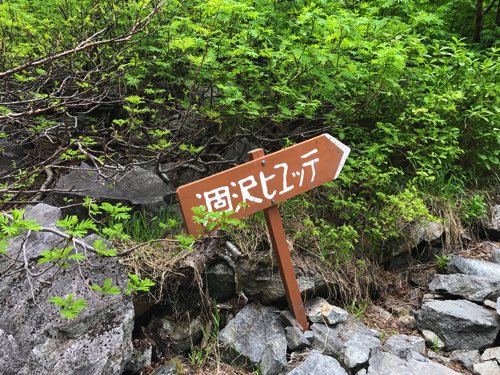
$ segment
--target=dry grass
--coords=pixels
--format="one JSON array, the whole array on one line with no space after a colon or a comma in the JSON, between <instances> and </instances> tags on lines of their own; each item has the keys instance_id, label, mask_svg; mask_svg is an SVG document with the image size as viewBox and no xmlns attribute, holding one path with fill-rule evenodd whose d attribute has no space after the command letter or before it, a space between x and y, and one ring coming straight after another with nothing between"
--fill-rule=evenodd
<instances>
[{"instance_id":1,"label":"dry grass","mask_svg":"<svg viewBox=\"0 0 500 375\"><path fill-rule=\"evenodd\" d=\"M165 291L170 283L171 279L179 275L177 272L178 265L189 255L189 252L181 248L175 240L169 239L144 244L128 255L122 258L121 262L128 272L137 274L154 280L156 284L154 291L151 295L157 303L161 300ZM135 243L128 243L124 248L129 248L135 245Z\"/></svg>"}]
</instances>

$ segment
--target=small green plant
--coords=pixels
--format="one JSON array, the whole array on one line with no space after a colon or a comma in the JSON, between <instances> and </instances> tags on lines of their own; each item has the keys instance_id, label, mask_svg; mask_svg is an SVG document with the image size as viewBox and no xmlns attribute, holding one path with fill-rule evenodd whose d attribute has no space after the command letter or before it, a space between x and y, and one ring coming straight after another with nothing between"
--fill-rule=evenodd
<instances>
[{"instance_id":1,"label":"small green plant","mask_svg":"<svg viewBox=\"0 0 500 375\"><path fill-rule=\"evenodd\" d=\"M193 346L192 346L190 351L188 355L191 365L198 367L202 367L205 362L206 357L203 349Z\"/></svg>"},{"instance_id":2,"label":"small green plant","mask_svg":"<svg viewBox=\"0 0 500 375\"><path fill-rule=\"evenodd\" d=\"M90 286L91 289L98 292L102 293L104 295L117 295L121 293L120 289L115 285L113 285L113 281L111 278L107 278L104 282L102 286L97 285L99 284L94 284Z\"/></svg>"},{"instance_id":3,"label":"small green plant","mask_svg":"<svg viewBox=\"0 0 500 375\"><path fill-rule=\"evenodd\" d=\"M60 314L65 318L69 319L73 319L77 317L81 311L87 307L87 301L84 299L75 299L75 294L68 294L64 298L56 296L49 298L49 301L60 308Z\"/></svg>"},{"instance_id":4,"label":"small green plant","mask_svg":"<svg viewBox=\"0 0 500 375\"><path fill-rule=\"evenodd\" d=\"M447 255L435 255L436 263L436 265L438 272L442 273L446 272L448 264L451 260L451 256Z\"/></svg>"},{"instance_id":5,"label":"small green plant","mask_svg":"<svg viewBox=\"0 0 500 375\"><path fill-rule=\"evenodd\" d=\"M126 294L131 294L137 292L149 292L151 287L152 287L156 284L153 281L148 278L141 279L139 275L129 273L128 276L128 282L126 290Z\"/></svg>"},{"instance_id":6,"label":"small green plant","mask_svg":"<svg viewBox=\"0 0 500 375\"><path fill-rule=\"evenodd\" d=\"M66 229L65 233L73 237L83 237L87 235L90 230L95 231L97 230L96 224L90 219L79 220L77 216L72 215L64 218L64 219L56 221L56 225L61 228Z\"/></svg>"},{"instance_id":7,"label":"small green plant","mask_svg":"<svg viewBox=\"0 0 500 375\"><path fill-rule=\"evenodd\" d=\"M191 235L184 235L180 234L175 236L175 238L179 243L180 247L184 249L190 251L192 250L193 246L196 241L196 237L195 237Z\"/></svg>"},{"instance_id":8,"label":"small green plant","mask_svg":"<svg viewBox=\"0 0 500 375\"><path fill-rule=\"evenodd\" d=\"M203 228L205 233L209 234L217 229L223 230L227 230L233 228L243 228L246 224L240 219L233 217L235 213L233 210L229 210L218 212L211 212L207 210L205 206L200 206L198 207L193 207L192 210L194 214L193 218L194 222L200 224ZM242 206L246 206L243 203Z\"/></svg>"},{"instance_id":9,"label":"small green plant","mask_svg":"<svg viewBox=\"0 0 500 375\"><path fill-rule=\"evenodd\" d=\"M67 268L71 267L70 261L82 261L86 259L85 255L81 253L75 252L73 246L68 246L61 248L55 248L52 250L43 251L40 255L40 259L38 260L38 264L53 263L57 265L61 268Z\"/></svg>"},{"instance_id":10,"label":"small green plant","mask_svg":"<svg viewBox=\"0 0 500 375\"><path fill-rule=\"evenodd\" d=\"M109 248L102 240L98 239L94 241L92 245L98 255L106 257L110 257L118 255L117 254L116 250L113 248Z\"/></svg>"},{"instance_id":11,"label":"small green plant","mask_svg":"<svg viewBox=\"0 0 500 375\"><path fill-rule=\"evenodd\" d=\"M6 254L8 245L8 239L17 236L26 231L38 231L42 228L39 224L32 220L24 219L25 210L12 209L9 214L0 214L0 254Z\"/></svg>"},{"instance_id":12,"label":"small green plant","mask_svg":"<svg viewBox=\"0 0 500 375\"><path fill-rule=\"evenodd\" d=\"M157 239L164 238L169 232L173 232L180 228L180 220L177 214L171 210L165 209L167 210L161 210L157 215L152 217L145 212L141 211L133 213L129 219L125 221L123 231L133 240L140 242L145 242Z\"/></svg>"},{"instance_id":13,"label":"small green plant","mask_svg":"<svg viewBox=\"0 0 500 375\"><path fill-rule=\"evenodd\" d=\"M362 301L352 300L350 304L346 306L346 311L353 315L358 319L359 319L363 318L365 314L367 309L370 305L369 301L361 300Z\"/></svg>"},{"instance_id":14,"label":"small green plant","mask_svg":"<svg viewBox=\"0 0 500 375\"><path fill-rule=\"evenodd\" d=\"M471 196L464 199L460 208L460 215L462 219L466 222L471 222L485 217L487 213L487 203L484 195L480 194L475 194Z\"/></svg>"},{"instance_id":15,"label":"small green plant","mask_svg":"<svg viewBox=\"0 0 500 375\"><path fill-rule=\"evenodd\" d=\"M438 352L442 347L442 343L440 339L436 334L432 341L430 345L430 349L435 352Z\"/></svg>"}]
</instances>

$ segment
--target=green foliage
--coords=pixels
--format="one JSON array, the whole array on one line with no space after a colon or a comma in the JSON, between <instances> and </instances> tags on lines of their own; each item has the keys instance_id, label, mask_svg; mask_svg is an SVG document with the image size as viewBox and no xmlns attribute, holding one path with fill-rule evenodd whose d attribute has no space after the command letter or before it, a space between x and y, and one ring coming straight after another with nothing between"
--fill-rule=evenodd
<instances>
[{"instance_id":1,"label":"green foliage","mask_svg":"<svg viewBox=\"0 0 500 375\"><path fill-rule=\"evenodd\" d=\"M101 293L104 295L117 295L121 293L120 289L115 285L113 285L113 281L111 278L107 278L104 282L102 286L100 286L97 284L93 284L89 287L93 290Z\"/></svg>"},{"instance_id":2,"label":"green foliage","mask_svg":"<svg viewBox=\"0 0 500 375\"><path fill-rule=\"evenodd\" d=\"M3 213L0 217L0 227L2 234L6 236L13 237L18 235L25 231L29 230L36 231L40 230L41 226L33 220L25 219L24 218L25 209L13 209L9 212L13 220L9 220Z\"/></svg>"},{"instance_id":3,"label":"green foliage","mask_svg":"<svg viewBox=\"0 0 500 375\"><path fill-rule=\"evenodd\" d=\"M96 231L97 227L93 221L89 219L79 220L77 216L73 215L65 217L64 219L56 221L56 225L61 228L66 229L66 234L67 234L73 237L83 237L87 235L90 230Z\"/></svg>"},{"instance_id":4,"label":"green foliage","mask_svg":"<svg viewBox=\"0 0 500 375\"><path fill-rule=\"evenodd\" d=\"M463 199L462 204L460 208L460 215L462 219L466 222L470 222L481 219L485 218L487 214L487 204L485 196L481 194L473 194Z\"/></svg>"},{"instance_id":5,"label":"green foliage","mask_svg":"<svg viewBox=\"0 0 500 375\"><path fill-rule=\"evenodd\" d=\"M84 310L87 306L87 301L84 299L75 299L75 294L67 294L64 298L56 296L49 298L49 301L60 308L60 312L61 316L67 319L73 319L77 317L83 309Z\"/></svg>"},{"instance_id":6,"label":"green foliage","mask_svg":"<svg viewBox=\"0 0 500 375\"><path fill-rule=\"evenodd\" d=\"M172 210L164 209L154 216L149 215L145 212L134 212L129 219L124 222L124 231L132 240L140 242L145 242L157 239L163 238L169 234L177 231L180 227L180 219L177 213Z\"/></svg>"},{"instance_id":7,"label":"green foliage","mask_svg":"<svg viewBox=\"0 0 500 375\"><path fill-rule=\"evenodd\" d=\"M234 218L234 211L230 210L219 212L209 212L204 205L197 207L193 207L192 210L194 214L193 218L194 222L200 224L203 228L205 234L209 234L217 229L223 230L227 230L231 228L243 228L246 224L240 219Z\"/></svg>"},{"instance_id":8,"label":"green foliage","mask_svg":"<svg viewBox=\"0 0 500 375\"><path fill-rule=\"evenodd\" d=\"M196 237L195 237L191 235L185 235L179 234L175 236L175 239L179 242L179 246L184 249L190 251L191 251L196 241Z\"/></svg>"},{"instance_id":9,"label":"green foliage","mask_svg":"<svg viewBox=\"0 0 500 375\"><path fill-rule=\"evenodd\" d=\"M346 306L346 311L353 315L358 319L362 319L365 315L366 311L370 305L370 301L363 301L365 300L359 301L353 300L350 304Z\"/></svg>"},{"instance_id":10,"label":"green foliage","mask_svg":"<svg viewBox=\"0 0 500 375\"><path fill-rule=\"evenodd\" d=\"M98 255L108 257L112 257L117 255L116 249L110 248L101 240L99 239L95 240L92 244L93 247L96 251Z\"/></svg>"},{"instance_id":11,"label":"green foliage","mask_svg":"<svg viewBox=\"0 0 500 375\"><path fill-rule=\"evenodd\" d=\"M148 278L141 279L139 275L129 273L128 276L128 282L126 290L126 294L130 294L138 292L149 292L150 288L154 286L155 284L153 281Z\"/></svg>"},{"instance_id":12,"label":"green foliage","mask_svg":"<svg viewBox=\"0 0 500 375\"><path fill-rule=\"evenodd\" d=\"M100 224L100 230L95 229L98 233L100 235L108 239L114 238L124 240L130 239L131 237L126 231L125 223L131 218L130 212L133 208L125 206L121 203L112 204L108 202L103 202L99 204L87 196L84 200L83 206L87 208L93 222Z\"/></svg>"},{"instance_id":13,"label":"green foliage","mask_svg":"<svg viewBox=\"0 0 500 375\"><path fill-rule=\"evenodd\" d=\"M57 265L61 268L67 268L71 267L70 261L82 261L86 259L85 255L81 253L75 252L72 246L68 246L61 248L55 248L52 250L47 250L40 253L40 259L38 260L38 264L53 263Z\"/></svg>"},{"instance_id":14,"label":"green foliage","mask_svg":"<svg viewBox=\"0 0 500 375\"><path fill-rule=\"evenodd\" d=\"M1 213L0 216L0 255L7 253L8 239L17 236L26 231L38 231L42 228L39 224L32 220L24 219L25 210L12 209L10 212L10 217Z\"/></svg>"},{"instance_id":15,"label":"green foliage","mask_svg":"<svg viewBox=\"0 0 500 375\"><path fill-rule=\"evenodd\" d=\"M443 273L445 273L446 272L448 263L451 261L451 256L447 255L436 255L435 257L436 261L436 265L438 272Z\"/></svg>"},{"instance_id":16,"label":"green foliage","mask_svg":"<svg viewBox=\"0 0 500 375\"><path fill-rule=\"evenodd\" d=\"M340 178L313 192L282 204L289 217L300 219L300 230L293 235L306 248L314 244L321 258L335 267L364 256L383 257L384 247L398 239L408 225L423 220L436 220L434 202L446 201L467 225L484 217L488 202L484 191L498 183L500 164L500 53L494 8L485 15L482 42L471 44L475 15L474 2L462 0L418 1L375 0L362 2L308 1L280 2L238 0L166 1L144 30L117 43L101 43L89 49L33 66L29 63L76 47L93 36L111 38L118 36L151 10L152 1L57 1L57 5L27 0L4 0L0 5L0 73L27 63L26 67L4 77L7 98L0 103L0 121L7 121L0 137L23 137L32 145L58 144L63 151L55 159L64 166L84 159L103 166L110 158L122 162L187 163L212 170L227 149L214 146L243 133L251 135L266 148L277 149L276 142L265 143L265 139L283 139L286 146L325 129L353 148ZM176 231L179 218L161 214L151 219L129 212L131 208L85 199L91 219L82 221L70 216L57 223L70 236L79 237L94 231L109 239L148 241ZM41 173L20 168L0 186L0 203L9 203L24 196L19 192L38 183ZM206 234L244 225L229 212L212 213L201 207L194 209L195 220ZM5 253L8 239L38 226L23 219L21 214L12 211L13 221L0 216L0 253ZM65 266L74 254L66 248L50 250L40 259ZM99 255L114 256L117 252L100 242L93 244ZM178 235L180 246L191 251L195 238Z\"/></svg>"}]
</instances>

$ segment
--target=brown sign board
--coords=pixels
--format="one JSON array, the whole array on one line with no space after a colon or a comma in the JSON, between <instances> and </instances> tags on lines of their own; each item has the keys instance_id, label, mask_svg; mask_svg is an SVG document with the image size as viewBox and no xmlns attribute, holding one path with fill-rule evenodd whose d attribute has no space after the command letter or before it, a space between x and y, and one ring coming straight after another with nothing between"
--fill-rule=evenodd
<instances>
[{"instance_id":1,"label":"brown sign board","mask_svg":"<svg viewBox=\"0 0 500 375\"><path fill-rule=\"evenodd\" d=\"M274 205L337 178L350 151L348 147L329 134L324 134L271 154L262 156L243 164L206 178L182 186L177 189L177 195L188 233L195 235L202 233L202 226L194 222L192 207L204 206L209 212L218 212L230 210L234 212L233 217L238 218L245 217Z\"/></svg>"}]
</instances>

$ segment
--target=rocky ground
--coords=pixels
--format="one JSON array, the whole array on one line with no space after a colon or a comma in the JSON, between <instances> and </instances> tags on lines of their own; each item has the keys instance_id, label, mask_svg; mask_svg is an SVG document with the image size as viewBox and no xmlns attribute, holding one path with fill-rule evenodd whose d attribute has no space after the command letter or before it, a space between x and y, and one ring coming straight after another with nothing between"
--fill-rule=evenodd
<instances>
[{"instance_id":1,"label":"rocky ground","mask_svg":"<svg viewBox=\"0 0 500 375\"><path fill-rule=\"evenodd\" d=\"M310 330L303 332L285 307L283 286L275 263L252 262L229 243L218 244L217 255L200 272L191 275L201 283L178 283L175 297L181 314L144 298L124 295L96 298L88 286L91 281L100 284L109 277L121 288L126 284L127 272L120 259L104 259L88 253L89 261L67 269L45 268L37 262L41 251L58 246L62 240L55 232L54 223L66 215L68 210L57 207L69 198L55 193L48 196L47 201L28 208L26 218L34 219L45 227L44 231L23 234L9 242L8 257L0 257L0 337L3 343L0 349L1 374L170 374L308 374L388 375L393 374L443 375L456 374L500 375L500 247L498 242L484 241L470 246L463 252L443 259L445 268L437 272L434 262L421 262L408 266L407 259L412 257L412 249L436 248L444 235L442 226L433 222L419 227L413 233L413 242L387 263L388 271L383 273L389 289L372 306L340 307L327 302L328 288L325 278L304 267L296 268L299 286L305 297ZM146 209L171 198L172 192L148 172L137 170L124 176L121 194L112 196L105 186L98 185L94 191L105 199L125 200ZM70 321L60 318L55 307L44 303L50 296L68 294L68 289L89 300L89 307L76 319ZM58 182L58 186L69 189L69 196L88 195L92 183L75 183L69 176ZM493 240L500 240L500 205L493 209L493 222L483 232ZM151 186L149 197L127 187L134 175ZM200 284L205 285L202 292L222 302L205 312L199 300ZM83 240L89 245L97 238L94 234ZM84 167L79 173L91 178Z\"/></svg>"}]
</instances>

